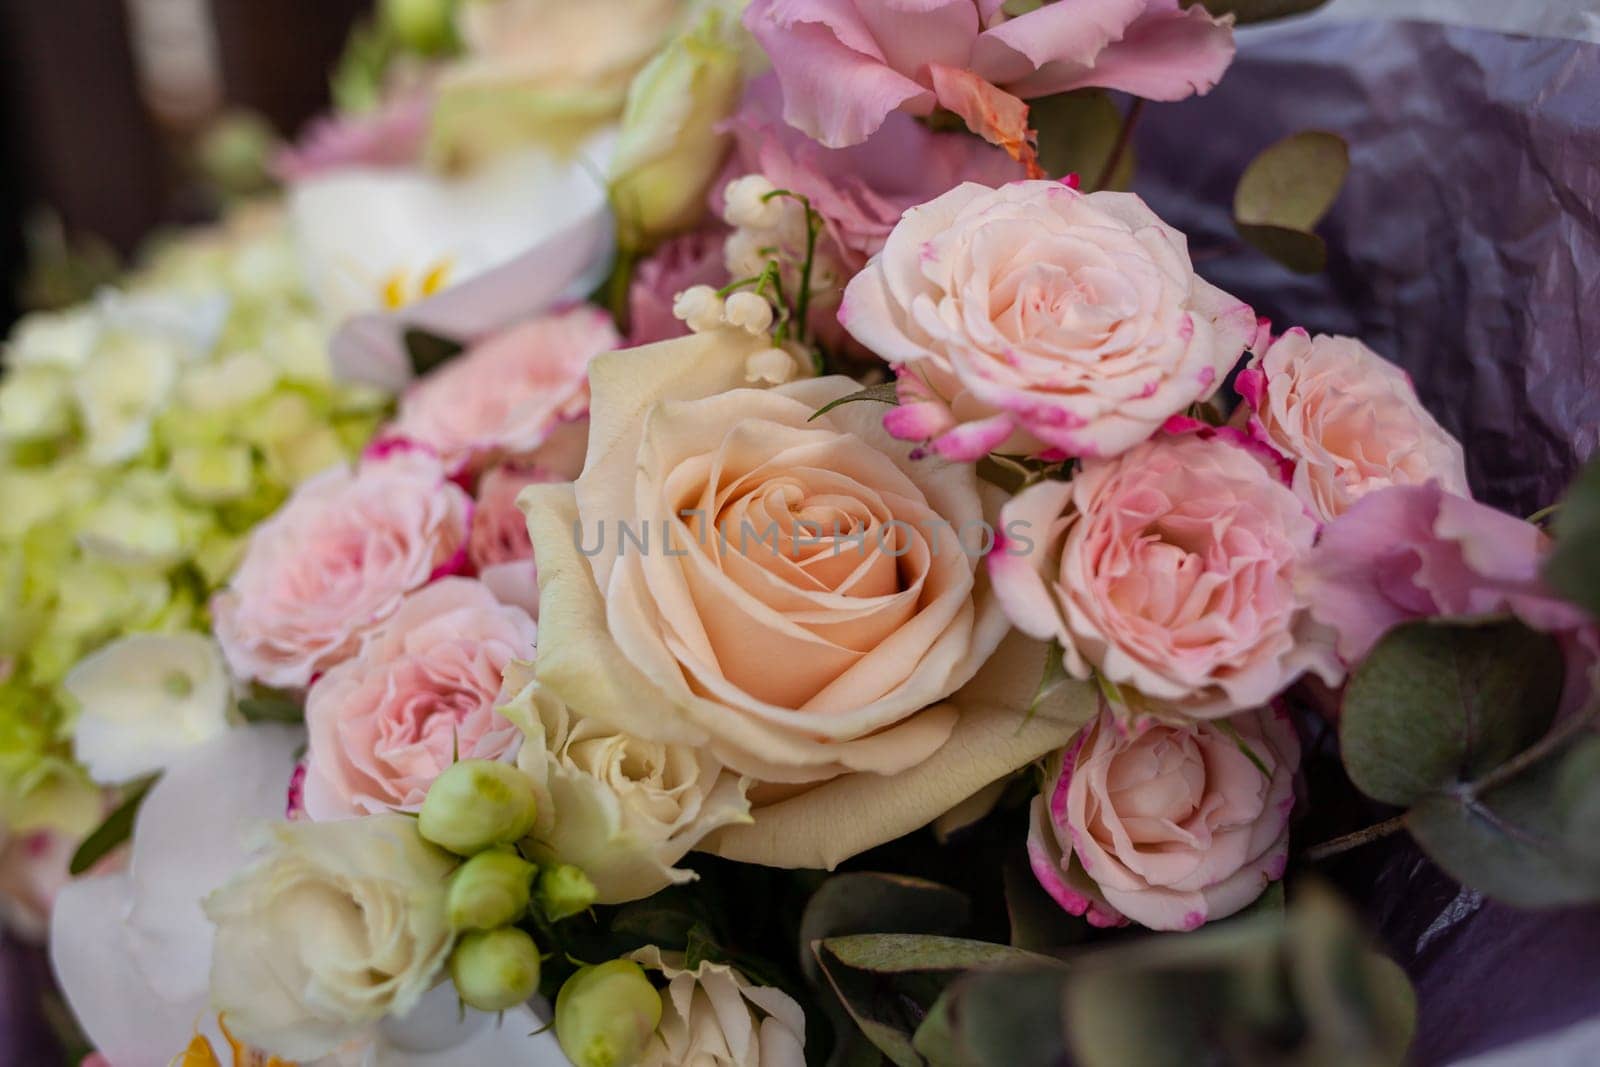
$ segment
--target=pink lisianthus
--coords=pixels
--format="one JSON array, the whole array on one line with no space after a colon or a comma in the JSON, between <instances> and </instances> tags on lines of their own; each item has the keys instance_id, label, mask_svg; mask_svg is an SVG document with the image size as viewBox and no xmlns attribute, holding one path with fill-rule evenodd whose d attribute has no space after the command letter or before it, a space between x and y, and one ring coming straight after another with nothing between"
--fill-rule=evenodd
<instances>
[{"instance_id":1,"label":"pink lisianthus","mask_svg":"<svg viewBox=\"0 0 1600 1067\"><path fill-rule=\"evenodd\" d=\"M1197 4L1186 8L1177 0L1081 0L1047 4L1020 16L1005 15L1002 0L753 0L744 21L771 58L783 89L786 121L831 148L864 142L896 110L924 117L940 105L969 117L971 94L1028 99L1088 87L1112 88L1154 100L1178 100L1212 88L1235 55L1231 19L1213 17Z\"/></svg>"},{"instance_id":2,"label":"pink lisianthus","mask_svg":"<svg viewBox=\"0 0 1600 1067\"><path fill-rule=\"evenodd\" d=\"M450 480L436 458L421 449L389 449L354 468L336 467L303 483L276 514L253 531L242 562L230 582L212 601L215 632L233 675L279 688L299 689L353 653L363 635L396 611L403 596L441 574L458 570L464 559L473 502Z\"/></svg>"},{"instance_id":3,"label":"pink lisianthus","mask_svg":"<svg viewBox=\"0 0 1600 1067\"><path fill-rule=\"evenodd\" d=\"M1243 712L1223 721L1178 726L1154 722L1131 730L1106 709L1067 747L1044 794L1034 800L1028 842L1029 863L1042 886L1062 908L1100 927L1131 920L1155 930L1189 930L1240 911L1283 874L1287 858L1289 816L1301 746L1285 714L1268 709Z\"/></svg>"},{"instance_id":4,"label":"pink lisianthus","mask_svg":"<svg viewBox=\"0 0 1600 1067\"><path fill-rule=\"evenodd\" d=\"M432 781L457 758L510 759L521 734L494 710L505 668L514 660L530 660L535 653L536 626L522 609L500 603L484 585L466 578L446 578L408 596L395 613L365 638L358 653L317 680L307 695L306 718L310 738L304 796L306 814L317 820L418 809Z\"/></svg>"},{"instance_id":5,"label":"pink lisianthus","mask_svg":"<svg viewBox=\"0 0 1600 1067\"><path fill-rule=\"evenodd\" d=\"M719 289L730 280L724 259L724 245L728 231L719 225L693 231L668 240L639 264L630 283L629 296L629 345L635 347L684 336L690 332L686 324L674 315L673 308L677 295L697 285L710 285Z\"/></svg>"},{"instance_id":6,"label":"pink lisianthus","mask_svg":"<svg viewBox=\"0 0 1600 1067\"><path fill-rule=\"evenodd\" d=\"M435 449L450 472L474 471L502 459L533 462L574 475L583 450L582 435L574 427L587 416L589 401L587 365L595 355L620 347L621 341L608 315L594 307L582 306L517 324L478 343L412 385L404 395L390 433ZM563 453L559 461L546 453L553 449Z\"/></svg>"},{"instance_id":7,"label":"pink lisianthus","mask_svg":"<svg viewBox=\"0 0 1600 1067\"><path fill-rule=\"evenodd\" d=\"M971 462L992 451L1084 457L1111 457L1148 439L1169 418L1216 391L1258 329L1252 309L1195 275L1183 235L1162 222L1136 195L1110 192L1084 194L1060 182L1023 180L995 189L967 183L905 214L878 255L848 285L839 318L856 339L896 367L902 403L885 417L885 428L900 439L926 441L944 458Z\"/></svg>"},{"instance_id":8,"label":"pink lisianthus","mask_svg":"<svg viewBox=\"0 0 1600 1067\"><path fill-rule=\"evenodd\" d=\"M539 468L520 468L501 466L488 471L479 482L468 547L468 556L480 579L502 602L519 606L537 620L539 595L533 549L526 518L517 505L518 495L527 485L563 480Z\"/></svg>"},{"instance_id":9,"label":"pink lisianthus","mask_svg":"<svg viewBox=\"0 0 1600 1067\"><path fill-rule=\"evenodd\" d=\"M781 121L781 91L775 77L767 75L750 84L741 109L727 125L736 138L735 154L727 169L728 176L761 173L777 187L806 197L821 217L841 264L853 275L879 250L905 211L967 181L996 186L1024 177L1022 168L1001 151L962 133L937 133L908 115L889 114L880 129L857 147L828 149ZM720 208L720 188L713 197Z\"/></svg>"},{"instance_id":10,"label":"pink lisianthus","mask_svg":"<svg viewBox=\"0 0 1600 1067\"><path fill-rule=\"evenodd\" d=\"M1333 520L1366 494L1384 487L1438 480L1448 493L1469 496L1463 447L1424 409L1408 376L1356 339L1310 334L1299 328L1288 331L1242 370L1235 386L1250 408L1251 427L1293 461L1293 486L1321 520Z\"/></svg>"},{"instance_id":11,"label":"pink lisianthus","mask_svg":"<svg viewBox=\"0 0 1600 1067\"><path fill-rule=\"evenodd\" d=\"M1557 597L1542 581L1541 572L1552 542L1537 526L1445 490L1438 482L1394 487L1366 494L1326 527L1296 580L1316 619L1336 632L1339 656L1352 665L1364 658L1388 630L1406 621L1434 617L1475 618L1509 613L1533 629L1562 636L1568 651L1568 703L1582 699L1584 670L1600 653L1600 631L1583 610Z\"/></svg>"},{"instance_id":12,"label":"pink lisianthus","mask_svg":"<svg viewBox=\"0 0 1600 1067\"><path fill-rule=\"evenodd\" d=\"M397 97L370 114L346 115L318 118L309 125L296 144L281 151L273 161L271 170L280 180L293 183L351 167L404 167L414 165L421 156L428 132L432 101L428 94L419 92Z\"/></svg>"},{"instance_id":13,"label":"pink lisianthus","mask_svg":"<svg viewBox=\"0 0 1600 1067\"><path fill-rule=\"evenodd\" d=\"M1112 460L1087 460L1070 482L1044 481L1022 491L1001 509L1001 535L987 560L994 587L1012 623L1034 637L1061 641L1069 673L1084 679L1094 672L1124 692L1131 709L1168 717L1214 719L1266 704L1308 670L1335 685L1342 675L1329 636L1314 624L1294 584L1318 527L1267 457L1227 436L1198 434L1158 437Z\"/></svg>"}]
</instances>

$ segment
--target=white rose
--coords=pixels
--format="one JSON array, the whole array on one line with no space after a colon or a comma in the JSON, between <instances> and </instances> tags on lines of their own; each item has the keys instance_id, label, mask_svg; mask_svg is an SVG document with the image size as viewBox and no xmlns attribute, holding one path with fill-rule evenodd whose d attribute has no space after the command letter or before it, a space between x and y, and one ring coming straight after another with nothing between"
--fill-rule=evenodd
<instances>
[{"instance_id":1,"label":"white rose","mask_svg":"<svg viewBox=\"0 0 1600 1067\"><path fill-rule=\"evenodd\" d=\"M679 1067L684 1064L711 1067L803 1067L805 1020L803 1011L794 1000L777 988L755 986L728 965L705 961L693 970L685 969L683 958L675 953L664 954L654 946L648 946L630 955L646 969L661 972L668 982L662 993L664 1015L638 1067Z\"/></svg>"},{"instance_id":2,"label":"white rose","mask_svg":"<svg viewBox=\"0 0 1600 1067\"><path fill-rule=\"evenodd\" d=\"M499 711L526 733L517 764L534 781L539 798L538 821L533 836L552 857L581 868L598 889L600 903L615 903L644 898L668 885L688 881L692 874L673 866L709 833L722 826L749 822L746 782L726 769L702 748L649 741L624 734L591 719L580 718L531 678L528 666L515 664L507 671L507 691L516 694Z\"/></svg>"},{"instance_id":3,"label":"white rose","mask_svg":"<svg viewBox=\"0 0 1600 1067\"><path fill-rule=\"evenodd\" d=\"M434 982L453 945L445 910L447 876L457 861L422 840L413 819L399 814L340 821L272 825L267 848L253 863L205 900L205 911L217 926L211 968L212 1001L237 1035L251 1045L293 1060L308 1060L327 1053L387 1015L409 1012Z\"/></svg>"}]
</instances>

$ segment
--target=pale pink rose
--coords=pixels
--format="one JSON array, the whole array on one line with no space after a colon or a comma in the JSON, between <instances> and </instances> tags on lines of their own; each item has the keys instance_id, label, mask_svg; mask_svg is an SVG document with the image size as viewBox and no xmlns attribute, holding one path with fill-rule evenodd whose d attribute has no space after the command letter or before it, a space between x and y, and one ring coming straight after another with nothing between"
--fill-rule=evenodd
<instances>
[{"instance_id":1,"label":"pale pink rose","mask_svg":"<svg viewBox=\"0 0 1600 1067\"><path fill-rule=\"evenodd\" d=\"M565 480L539 468L521 468L502 466L488 471L479 482L468 547L468 556L480 579L502 602L519 606L537 620L539 596L532 544L525 517L517 506L517 496L526 485Z\"/></svg>"},{"instance_id":2,"label":"pale pink rose","mask_svg":"<svg viewBox=\"0 0 1600 1067\"><path fill-rule=\"evenodd\" d=\"M724 245L728 231L719 225L690 232L668 240L639 264L630 283L629 298L629 345L638 346L688 335L690 331L685 323L674 315L673 308L677 295L696 285L704 284L720 288L730 280L724 261Z\"/></svg>"},{"instance_id":3,"label":"pale pink rose","mask_svg":"<svg viewBox=\"0 0 1600 1067\"><path fill-rule=\"evenodd\" d=\"M243 560L228 586L211 601L216 635L234 676L280 688L298 689L354 652L362 635L394 613L406 593L464 565L472 504L465 492L448 480L438 460L422 450L399 448L363 462L358 468L336 467L303 483L274 516L253 531Z\"/></svg>"},{"instance_id":4,"label":"pale pink rose","mask_svg":"<svg viewBox=\"0 0 1600 1067\"><path fill-rule=\"evenodd\" d=\"M477 344L412 385L405 394L389 433L427 445L438 453L449 470L476 469L500 459L546 462L540 453L587 414L589 403L587 368L591 358L622 343L608 315L595 307L580 306L515 325Z\"/></svg>"},{"instance_id":5,"label":"pale pink rose","mask_svg":"<svg viewBox=\"0 0 1600 1067\"><path fill-rule=\"evenodd\" d=\"M1268 709L1244 712L1221 722L1201 722L1183 726L1155 723L1131 730L1107 708L1066 749L1051 784L1033 801L1028 847L1030 865L1041 884L1064 909L1102 927L1130 920L1155 930L1190 930L1241 911L1283 874L1287 859L1289 815L1294 803L1293 782L1300 758L1299 740L1285 713Z\"/></svg>"},{"instance_id":6,"label":"pale pink rose","mask_svg":"<svg viewBox=\"0 0 1600 1067\"><path fill-rule=\"evenodd\" d=\"M456 759L513 759L521 732L494 710L505 669L513 661L534 658L537 627L522 609L500 603L485 585L466 578L445 578L407 597L396 612L365 638L358 654L331 670L311 687L305 704L309 743L304 791L305 813L318 820L419 809L431 782Z\"/></svg>"},{"instance_id":7,"label":"pale pink rose","mask_svg":"<svg viewBox=\"0 0 1600 1067\"><path fill-rule=\"evenodd\" d=\"M1366 495L1324 528L1297 581L1316 619L1336 631L1338 652L1349 665L1362 660L1389 629L1406 621L1439 616L1467 618L1512 614L1534 629L1567 637L1570 663L1576 676L1600 649L1595 623L1580 608L1558 598L1540 578L1552 542L1537 526L1445 490L1435 481L1423 485L1391 487Z\"/></svg>"},{"instance_id":8,"label":"pale pink rose","mask_svg":"<svg viewBox=\"0 0 1600 1067\"><path fill-rule=\"evenodd\" d=\"M415 92L391 100L370 114L343 114L313 119L296 144L279 152L272 162L272 173L284 182L297 182L351 167L402 167L415 165L421 157L427 138L433 102L428 93Z\"/></svg>"},{"instance_id":9,"label":"pale pink rose","mask_svg":"<svg viewBox=\"0 0 1600 1067\"><path fill-rule=\"evenodd\" d=\"M1154 100L1178 100L1212 88L1235 55L1231 19L1216 19L1197 4L1186 8L1177 0L1080 0L1048 4L1014 18L1002 12L1003 0L753 0L744 21L771 58L783 88L786 121L831 148L863 142L896 110L923 117L940 105L965 114L962 98L951 93L956 85L976 81L1025 99L1089 87L1113 88Z\"/></svg>"},{"instance_id":10,"label":"pale pink rose","mask_svg":"<svg viewBox=\"0 0 1600 1067\"><path fill-rule=\"evenodd\" d=\"M1023 169L1001 151L961 132L938 133L906 114L889 115L881 128L859 146L830 150L781 121L781 89L770 74L751 83L739 112L727 125L737 142L726 173L729 178L759 172L778 187L806 197L821 217L838 259L852 275L877 253L905 211L967 181L995 187L1023 177ZM721 210L721 187L713 195L714 209Z\"/></svg>"},{"instance_id":11,"label":"pale pink rose","mask_svg":"<svg viewBox=\"0 0 1600 1067\"><path fill-rule=\"evenodd\" d=\"M1463 447L1423 408L1407 375L1356 339L1310 334L1298 328L1288 331L1243 370L1235 384L1266 440L1294 461L1293 486L1323 521L1334 519L1365 494L1389 486L1438 480L1448 492L1469 497Z\"/></svg>"},{"instance_id":12,"label":"pale pink rose","mask_svg":"<svg viewBox=\"0 0 1600 1067\"><path fill-rule=\"evenodd\" d=\"M1156 438L1113 460L1088 460L1070 482L1042 481L1014 497L1001 511L1002 538L988 557L990 576L1011 621L1027 634L1063 643L1067 669L1078 678L1093 671L1123 690L1133 711L1211 719L1266 704L1308 669L1335 685L1342 676L1328 636L1314 625L1295 589L1296 575L1317 534L1317 524L1264 456L1223 436L1196 433Z\"/></svg>"},{"instance_id":13,"label":"pale pink rose","mask_svg":"<svg viewBox=\"0 0 1600 1067\"><path fill-rule=\"evenodd\" d=\"M848 286L839 318L855 338L897 368L901 403L884 418L889 433L906 440L928 441L945 458L970 462L992 451L1086 457L1115 455L1149 438L1167 419L1216 391L1258 328L1253 310L1195 275L1183 235L1162 223L1136 195L1111 192L1081 193L1060 182L1026 180L995 189L967 183L904 215L881 252Z\"/></svg>"},{"instance_id":14,"label":"pale pink rose","mask_svg":"<svg viewBox=\"0 0 1600 1067\"><path fill-rule=\"evenodd\" d=\"M50 915L57 893L70 881L69 863L81 839L52 829L39 828L11 836L0 826L0 928L30 943L43 943L49 927Z\"/></svg>"}]
</instances>

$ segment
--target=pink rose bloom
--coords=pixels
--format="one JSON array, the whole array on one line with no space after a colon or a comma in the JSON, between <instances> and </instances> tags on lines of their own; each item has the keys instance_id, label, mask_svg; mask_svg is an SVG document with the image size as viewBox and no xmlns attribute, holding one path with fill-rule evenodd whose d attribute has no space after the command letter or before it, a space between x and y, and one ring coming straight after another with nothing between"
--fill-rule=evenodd
<instances>
[{"instance_id":1,"label":"pink rose bloom","mask_svg":"<svg viewBox=\"0 0 1600 1067\"><path fill-rule=\"evenodd\" d=\"M768 74L749 85L741 110L727 125L736 138L735 154L725 173L730 177L759 172L779 187L806 197L821 216L843 266L853 275L879 250L905 211L967 181L995 187L1023 177L1023 169L1005 153L964 133L937 133L908 115L890 114L876 133L855 148L828 149L783 122L780 114L781 94L776 79ZM714 194L714 204L721 209L721 189Z\"/></svg>"},{"instance_id":2,"label":"pink rose bloom","mask_svg":"<svg viewBox=\"0 0 1600 1067\"><path fill-rule=\"evenodd\" d=\"M449 481L436 458L419 450L398 450L363 463L355 470L340 465L303 483L276 514L252 532L244 558L229 585L212 600L215 634L235 676L281 688L298 689L354 652L362 635L394 613L406 593L463 565L472 504L465 492Z\"/></svg>"},{"instance_id":3,"label":"pink rose bloom","mask_svg":"<svg viewBox=\"0 0 1600 1067\"><path fill-rule=\"evenodd\" d=\"M532 545L526 518L517 506L518 494L528 485L565 480L538 468L518 468L501 466L488 471L480 481L468 545L468 556L480 579L502 602L519 606L537 620L539 593Z\"/></svg>"},{"instance_id":4,"label":"pink rose bloom","mask_svg":"<svg viewBox=\"0 0 1600 1067\"><path fill-rule=\"evenodd\" d=\"M1295 589L1296 575L1317 534L1317 523L1262 456L1222 435L1160 436L1113 460L1088 460L1070 482L1043 481L1019 493L1001 509L1001 535L987 560L993 584L1012 623L1034 637L1061 641L1068 671L1083 679L1093 670L1126 692L1132 710L1210 719L1265 705L1308 669L1335 685L1342 676L1329 639L1313 623Z\"/></svg>"},{"instance_id":5,"label":"pink rose bloom","mask_svg":"<svg viewBox=\"0 0 1600 1067\"><path fill-rule=\"evenodd\" d=\"M584 305L515 325L479 343L413 384L404 395L390 433L428 446L438 452L449 470L477 469L499 459L536 460L547 446L561 445L564 453L575 425L586 416L589 404L587 368L592 357L620 346L621 340L606 312ZM572 450L581 460L582 442L572 442Z\"/></svg>"},{"instance_id":6,"label":"pink rose bloom","mask_svg":"<svg viewBox=\"0 0 1600 1067\"><path fill-rule=\"evenodd\" d=\"M1064 909L1098 926L1118 925L1129 919L1155 930L1190 930L1241 911L1285 872L1289 815L1294 804L1293 781L1300 759L1299 740L1285 714L1268 709L1243 712L1221 723L1202 722L1184 726L1156 723L1130 731L1106 708L1062 754L1059 769L1047 791L1033 801L1028 847L1031 866L1040 883Z\"/></svg>"},{"instance_id":7,"label":"pink rose bloom","mask_svg":"<svg viewBox=\"0 0 1600 1067\"><path fill-rule=\"evenodd\" d=\"M51 912L57 894L70 880L69 863L82 839L53 829L41 828L13 835L0 826L0 928L29 943L42 943L47 936Z\"/></svg>"},{"instance_id":8,"label":"pink rose bloom","mask_svg":"<svg viewBox=\"0 0 1600 1067\"><path fill-rule=\"evenodd\" d=\"M1081 193L1057 181L1022 181L995 189L968 183L908 212L892 232L883 250L848 286L839 318L856 339L897 367L901 404L885 416L885 428L900 439L926 441L944 458L971 462L992 451L1110 457L1145 441L1169 418L1216 391L1258 329L1252 309L1195 275L1183 235L1162 223L1136 195L1111 192Z\"/></svg>"},{"instance_id":9,"label":"pink rose bloom","mask_svg":"<svg viewBox=\"0 0 1600 1067\"><path fill-rule=\"evenodd\" d=\"M430 784L455 758L506 759L513 757L521 732L494 710L505 669L513 660L530 660L535 653L536 626L522 609L500 603L484 585L466 578L446 578L408 596L397 611L365 639L358 654L331 670L311 687L305 708L309 739L304 798L307 815L319 820L419 809Z\"/></svg>"},{"instance_id":10,"label":"pink rose bloom","mask_svg":"<svg viewBox=\"0 0 1600 1067\"><path fill-rule=\"evenodd\" d=\"M957 86L976 81L1025 99L1089 87L1113 88L1154 100L1178 100L1212 88L1235 55L1231 19L1214 18L1198 5L1185 9L1178 0L1070 0L1012 17L1002 11L1004 0L753 0L744 21L770 57L783 88L786 121L831 148L864 142L896 110L923 117L940 105L966 114Z\"/></svg>"},{"instance_id":11,"label":"pink rose bloom","mask_svg":"<svg viewBox=\"0 0 1600 1067\"><path fill-rule=\"evenodd\" d=\"M414 165L420 158L427 138L432 107L431 97L424 93L414 93L396 98L370 114L337 115L315 119L304 132L297 144L280 152L272 162L273 174L283 182L293 183L351 167L402 167Z\"/></svg>"},{"instance_id":12,"label":"pink rose bloom","mask_svg":"<svg viewBox=\"0 0 1600 1067\"><path fill-rule=\"evenodd\" d=\"M1424 409L1406 373L1353 338L1321 335L1314 337L1298 327L1287 332L1242 371L1236 383L1265 439L1294 461L1293 486L1323 521L1334 519L1367 493L1393 485L1418 484L1437 479L1447 492L1470 497L1462 446Z\"/></svg>"},{"instance_id":13,"label":"pink rose bloom","mask_svg":"<svg viewBox=\"0 0 1600 1067\"><path fill-rule=\"evenodd\" d=\"M677 295L696 285L704 284L720 288L730 280L724 261L724 245L728 231L720 226L690 232L668 240L639 264L630 283L629 298L629 345L635 347L688 335L690 331L685 323L674 315L673 308Z\"/></svg>"},{"instance_id":14,"label":"pink rose bloom","mask_svg":"<svg viewBox=\"0 0 1600 1067\"><path fill-rule=\"evenodd\" d=\"M1535 630L1560 634L1569 639L1569 664L1575 674L1600 651L1595 623L1580 608L1556 597L1542 582L1541 572L1552 542L1537 526L1449 492L1434 481L1423 485L1391 487L1366 495L1324 528L1297 581L1316 619L1337 632L1337 651L1348 664L1362 660L1389 629L1406 621L1441 616L1469 618L1511 614ZM1587 688L1568 684L1569 695ZM1574 642L1584 654L1571 655Z\"/></svg>"}]
</instances>

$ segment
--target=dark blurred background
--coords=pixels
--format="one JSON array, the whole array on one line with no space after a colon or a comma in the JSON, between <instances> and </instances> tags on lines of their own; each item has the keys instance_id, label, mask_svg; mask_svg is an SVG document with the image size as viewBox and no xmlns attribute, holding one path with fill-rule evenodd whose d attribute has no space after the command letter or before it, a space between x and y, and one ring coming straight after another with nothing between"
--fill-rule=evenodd
<instances>
[{"instance_id":1,"label":"dark blurred background","mask_svg":"<svg viewBox=\"0 0 1600 1067\"><path fill-rule=\"evenodd\" d=\"M29 242L63 237L80 250L102 239L118 256L127 257L152 230L163 224L201 221L216 210L199 186L190 161L197 138L218 116L240 107L258 113L286 137L328 104L328 78L352 23L370 9L373 0L0 0L0 311L0 329L7 328L20 307Z\"/></svg>"}]
</instances>

